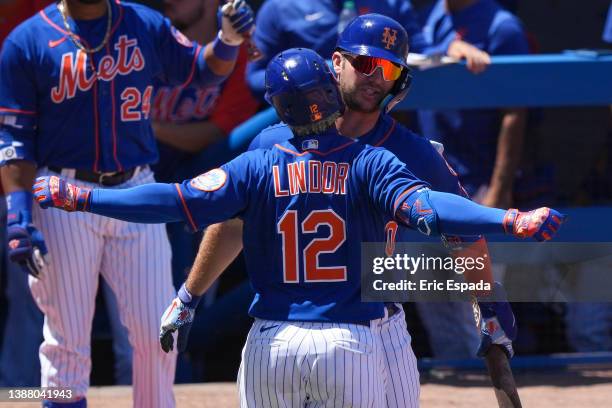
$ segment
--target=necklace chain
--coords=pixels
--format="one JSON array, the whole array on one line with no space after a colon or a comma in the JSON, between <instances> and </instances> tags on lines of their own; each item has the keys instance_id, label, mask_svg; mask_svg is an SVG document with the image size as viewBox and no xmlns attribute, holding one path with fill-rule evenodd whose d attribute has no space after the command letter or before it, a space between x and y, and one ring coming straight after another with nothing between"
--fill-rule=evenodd
<instances>
[{"instance_id":1,"label":"necklace chain","mask_svg":"<svg viewBox=\"0 0 612 408\"><path fill-rule=\"evenodd\" d=\"M106 0L107 6L107 25L105 35L101 43L96 47L91 49L84 46L81 42L76 34L74 34L69 25L67 18L67 7L65 1L67 0L62 0L58 6L59 11L62 16L64 25L71 39L76 46L78 48L84 52L89 54L93 54L101 50L107 43L110 37L112 21L112 11L111 6L109 0Z\"/></svg>"}]
</instances>

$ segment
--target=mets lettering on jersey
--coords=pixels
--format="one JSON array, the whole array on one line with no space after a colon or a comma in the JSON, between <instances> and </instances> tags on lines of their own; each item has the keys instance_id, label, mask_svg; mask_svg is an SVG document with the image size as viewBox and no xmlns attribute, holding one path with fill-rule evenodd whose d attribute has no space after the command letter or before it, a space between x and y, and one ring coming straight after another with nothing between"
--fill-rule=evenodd
<instances>
[{"instance_id":1,"label":"mets lettering on jersey","mask_svg":"<svg viewBox=\"0 0 612 408\"><path fill-rule=\"evenodd\" d=\"M189 41L158 13L141 5L111 1L112 23L108 41L100 51L89 55L78 49L64 25L63 19L56 4L51 5L16 28L5 40L0 67L0 116L7 115L18 116L14 121L20 125L19 131L9 129L11 138L24 144L16 148L17 157L35 162L40 166L49 166L108 171L117 171L155 162L158 156L155 139L149 123L154 80L158 79L170 85L189 85L208 86L219 82L224 78L214 75L208 68L202 54L202 47ZM92 20L69 20L70 29L83 45L90 48L103 42L108 16Z\"/></svg>"},{"instance_id":2,"label":"mets lettering on jersey","mask_svg":"<svg viewBox=\"0 0 612 408\"><path fill-rule=\"evenodd\" d=\"M171 87L162 86L157 88L152 105L152 119L157 121L168 122L184 122L194 120L199 120L207 118L215 107L215 103L218 99L220 92L220 88L216 86L212 87L198 88L185 88L181 86Z\"/></svg>"},{"instance_id":3,"label":"mets lettering on jersey","mask_svg":"<svg viewBox=\"0 0 612 408\"><path fill-rule=\"evenodd\" d=\"M112 81L118 75L128 75L134 71L141 71L145 66L145 61L137 39L129 39L126 35L121 35L114 47L118 52L117 60L111 55L107 55L101 58L95 72L91 72L89 76L86 71L87 63L87 54L81 50L77 51L76 56L71 52L63 54L61 60L59 84L51 89L51 98L54 103L62 103L65 99L74 97L77 89L81 91L89 91L97 80ZM143 106L150 106L151 89L150 85L145 93ZM126 115L125 101L121 109L122 121ZM148 108L144 117L148 117Z\"/></svg>"}]
</instances>

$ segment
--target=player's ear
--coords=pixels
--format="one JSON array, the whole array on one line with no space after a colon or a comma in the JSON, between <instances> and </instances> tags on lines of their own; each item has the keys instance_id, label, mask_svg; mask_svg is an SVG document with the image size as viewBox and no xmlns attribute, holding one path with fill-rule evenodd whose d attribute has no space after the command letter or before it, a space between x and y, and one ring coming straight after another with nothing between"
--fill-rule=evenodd
<instances>
[{"instance_id":1,"label":"player's ear","mask_svg":"<svg viewBox=\"0 0 612 408\"><path fill-rule=\"evenodd\" d=\"M336 51L332 54L332 63L334 71L336 74L337 77L341 71L342 65L342 63L344 58L340 52Z\"/></svg>"}]
</instances>

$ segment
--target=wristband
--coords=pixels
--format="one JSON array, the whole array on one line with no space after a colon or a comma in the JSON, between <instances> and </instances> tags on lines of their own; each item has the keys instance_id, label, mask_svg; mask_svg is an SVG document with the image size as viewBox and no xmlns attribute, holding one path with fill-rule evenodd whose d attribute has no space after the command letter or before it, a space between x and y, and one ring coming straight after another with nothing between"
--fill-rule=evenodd
<instances>
[{"instance_id":1,"label":"wristband","mask_svg":"<svg viewBox=\"0 0 612 408\"><path fill-rule=\"evenodd\" d=\"M221 32L220 30L214 41L212 46L213 54L217 57L222 60L228 61L232 61L236 59L239 51L240 45L234 45L226 44L221 38Z\"/></svg>"},{"instance_id":2,"label":"wristband","mask_svg":"<svg viewBox=\"0 0 612 408\"><path fill-rule=\"evenodd\" d=\"M190 293L186 287L185 283L183 283L183 284L180 288L177 295L181 302L187 306L195 309L197 306L202 297L203 296L195 296Z\"/></svg>"},{"instance_id":3,"label":"wristband","mask_svg":"<svg viewBox=\"0 0 612 408\"><path fill-rule=\"evenodd\" d=\"M509 209L504 216L503 220L503 224L504 232L507 234L514 234L514 225L519 213L517 209Z\"/></svg>"},{"instance_id":4,"label":"wristband","mask_svg":"<svg viewBox=\"0 0 612 408\"><path fill-rule=\"evenodd\" d=\"M32 222L31 210L32 210L33 195L30 191L20 190L9 193L6 195L7 213L7 224L25 223L27 224Z\"/></svg>"}]
</instances>

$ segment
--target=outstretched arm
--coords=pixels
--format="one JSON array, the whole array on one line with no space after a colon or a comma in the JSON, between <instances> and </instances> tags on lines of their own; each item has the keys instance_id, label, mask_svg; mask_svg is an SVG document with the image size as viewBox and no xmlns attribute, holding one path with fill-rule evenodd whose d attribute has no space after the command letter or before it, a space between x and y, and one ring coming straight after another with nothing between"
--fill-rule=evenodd
<instances>
[{"instance_id":1,"label":"outstretched arm","mask_svg":"<svg viewBox=\"0 0 612 408\"><path fill-rule=\"evenodd\" d=\"M529 212L520 212L515 209L504 210L482 206L458 195L431 190L427 184L413 175L402 162L386 150L376 148L364 150L355 161L357 176L362 178L370 198L377 207L405 226L415 229L426 235L440 235L473 236L492 233L505 233L521 238L532 237L540 241L551 239L564 221L564 216L554 210L545 207Z\"/></svg>"},{"instance_id":2,"label":"outstretched arm","mask_svg":"<svg viewBox=\"0 0 612 408\"><path fill-rule=\"evenodd\" d=\"M437 235L441 234L456 235L473 235L493 233L505 233L521 238L532 237L539 241L549 240L558 230L564 220L564 216L555 210L544 207L528 212L520 212L515 209L504 210L486 207L475 203L465 198L452 194L433 191L424 188L404 194L406 198L402 198L402 193L397 200L394 213L397 219L409 227L414 228L427 235Z\"/></svg>"},{"instance_id":3,"label":"outstretched arm","mask_svg":"<svg viewBox=\"0 0 612 408\"><path fill-rule=\"evenodd\" d=\"M47 176L37 178L33 188L34 196L42 208L54 207L69 211L85 211L130 222L147 223L162 223L184 221L186 217L181 207L178 186L174 184L151 183L127 189L91 189L75 186L59 176Z\"/></svg>"}]
</instances>

